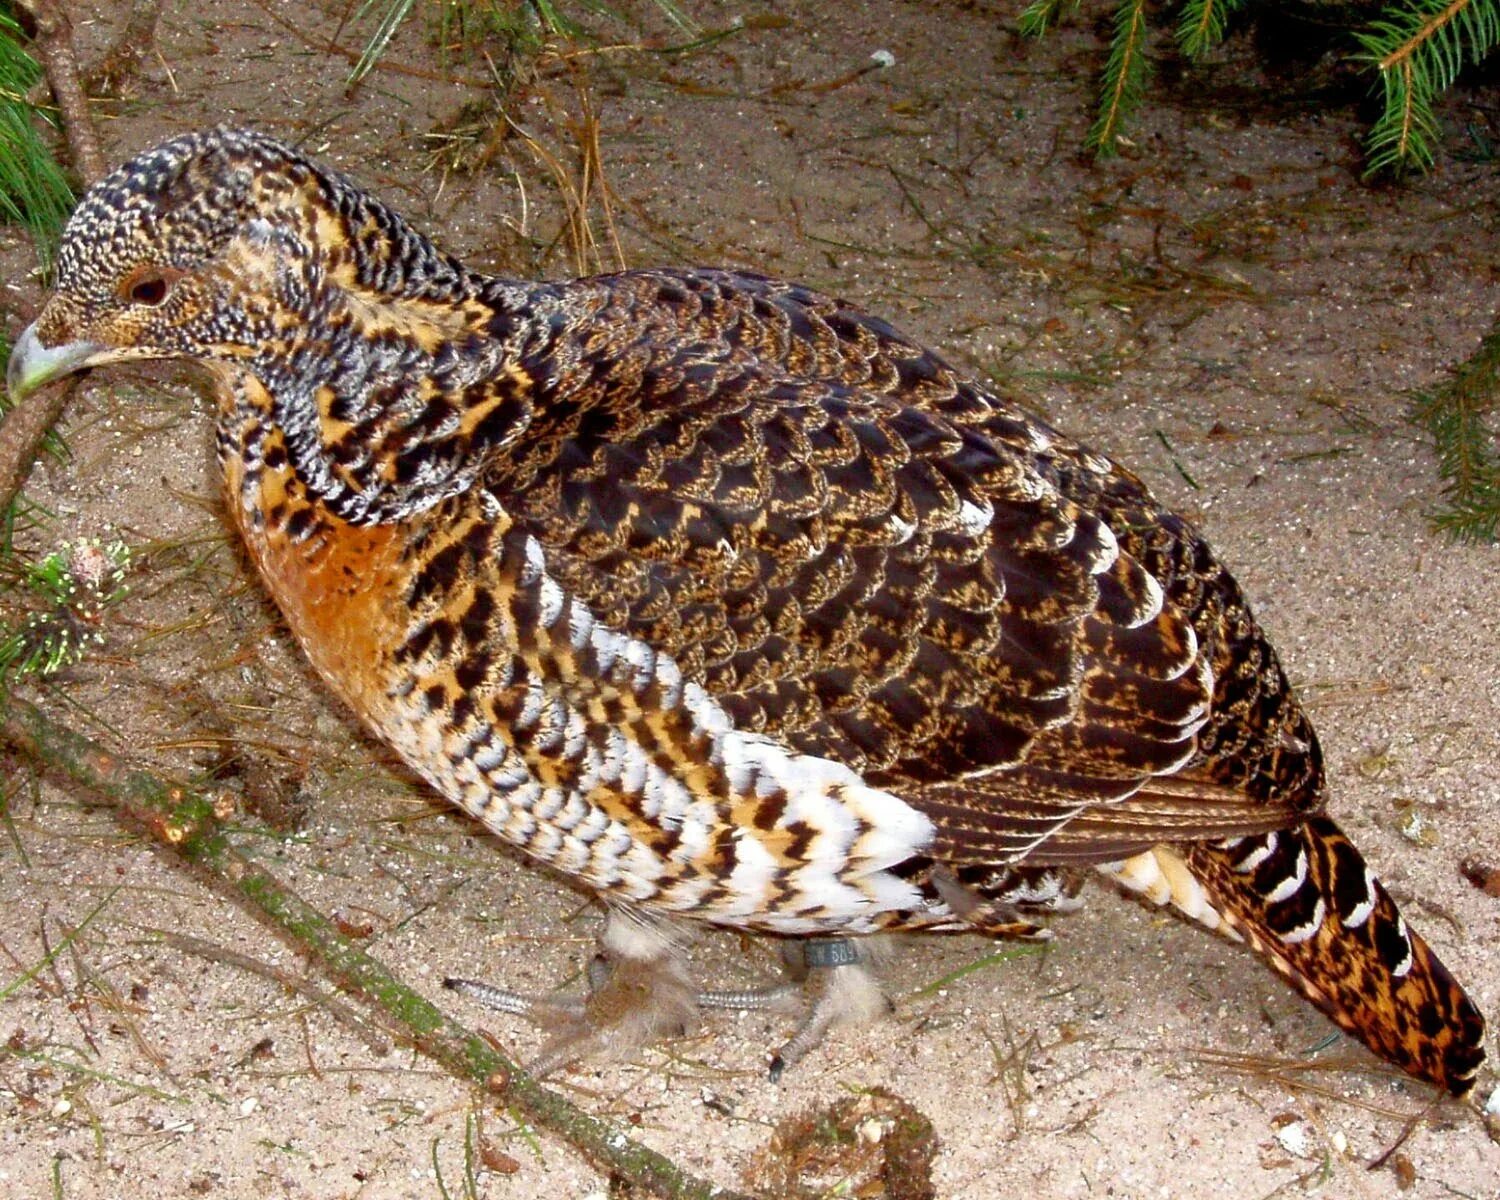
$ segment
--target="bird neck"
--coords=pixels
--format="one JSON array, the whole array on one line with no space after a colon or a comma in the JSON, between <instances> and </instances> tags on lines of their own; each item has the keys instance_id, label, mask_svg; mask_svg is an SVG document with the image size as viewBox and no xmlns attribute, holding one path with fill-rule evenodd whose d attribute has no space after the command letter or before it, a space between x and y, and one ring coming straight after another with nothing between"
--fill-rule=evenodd
<instances>
[{"instance_id":1,"label":"bird neck","mask_svg":"<svg viewBox=\"0 0 1500 1200\"><path fill-rule=\"evenodd\" d=\"M297 157L282 172L258 178L254 208L270 226L290 232L300 244L311 249L331 280L346 291L394 302L402 301L452 306L463 303L475 295L485 281L410 225L402 216L338 175Z\"/></svg>"},{"instance_id":2,"label":"bird neck","mask_svg":"<svg viewBox=\"0 0 1500 1200\"><path fill-rule=\"evenodd\" d=\"M261 387L237 390L243 399L224 414L233 428L245 428L245 404L269 408L253 415L282 434L290 467L308 492L343 520L361 525L403 520L471 487L489 453L518 439L532 420L530 381L521 370L507 320L495 305L473 296L445 300L369 291L330 271L315 279L302 309L284 337L268 339L242 367Z\"/></svg>"},{"instance_id":3,"label":"bird neck","mask_svg":"<svg viewBox=\"0 0 1500 1200\"><path fill-rule=\"evenodd\" d=\"M331 174L300 158L260 183L228 274L247 295L242 307L263 306L251 345L231 348L230 366L259 385L231 389L240 399L225 407L225 432L247 428L247 420L269 422L283 437L291 469L311 495L343 520L365 525L397 520L438 504L471 486L487 453L519 438L531 420L530 384L518 364L528 335L529 286L481 276L438 248L393 211ZM221 439L233 454L239 434ZM265 403L268 413L241 411Z\"/></svg>"}]
</instances>

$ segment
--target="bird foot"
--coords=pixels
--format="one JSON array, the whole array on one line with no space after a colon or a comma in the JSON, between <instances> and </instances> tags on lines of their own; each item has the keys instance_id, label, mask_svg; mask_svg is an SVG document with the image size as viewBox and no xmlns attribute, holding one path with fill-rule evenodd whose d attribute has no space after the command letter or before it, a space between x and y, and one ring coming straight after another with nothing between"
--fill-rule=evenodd
<instances>
[{"instance_id":1,"label":"bird foot","mask_svg":"<svg viewBox=\"0 0 1500 1200\"><path fill-rule=\"evenodd\" d=\"M761 1011L794 1007L799 996L811 996L811 1003L790 1039L771 1055L769 1079L777 1083L786 1071L821 1043L828 1030L836 1025L866 1022L889 1013L891 1005L870 967L869 940L844 938L809 938L782 943L782 953L793 979L783 983L755 989L698 993L697 1000L699 1007Z\"/></svg>"},{"instance_id":2,"label":"bird foot","mask_svg":"<svg viewBox=\"0 0 1500 1200\"><path fill-rule=\"evenodd\" d=\"M601 952L590 961L588 972L589 991L582 997L541 997L497 987L475 980L447 978L442 985L469 996L490 1009L520 1016L554 1032L535 1059L526 1065L527 1072L539 1078L586 1057L618 1058L654 1040L685 1037L698 1026L698 1005L677 945L666 933L631 917L612 915L601 941Z\"/></svg>"},{"instance_id":3,"label":"bird foot","mask_svg":"<svg viewBox=\"0 0 1500 1200\"><path fill-rule=\"evenodd\" d=\"M581 997L541 997L467 979L445 978L444 986L468 996L489 1009L521 1017L555 1032L526 1070L540 1078L587 1056L619 1057L655 1040L684 1037L698 1027L701 1009L793 1012L810 1000L790 1039L772 1054L768 1075L773 1083L820 1044L829 1030L837 1025L860 1023L888 1014L891 1005L870 967L872 939L810 938L783 942L782 953L791 979L768 986L737 990L697 991L692 988L678 946L656 926L613 915L588 970L589 993Z\"/></svg>"}]
</instances>

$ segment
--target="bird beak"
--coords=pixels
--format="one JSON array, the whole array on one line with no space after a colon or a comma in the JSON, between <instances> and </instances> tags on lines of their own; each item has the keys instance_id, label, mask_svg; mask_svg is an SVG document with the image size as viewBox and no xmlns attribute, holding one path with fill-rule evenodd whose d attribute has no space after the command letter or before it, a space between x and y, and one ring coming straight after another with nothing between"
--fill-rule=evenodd
<instances>
[{"instance_id":1,"label":"bird beak","mask_svg":"<svg viewBox=\"0 0 1500 1200\"><path fill-rule=\"evenodd\" d=\"M113 348L86 341L72 341L53 347L44 346L36 334L36 324L25 330L12 348L6 375L7 390L13 403L17 403L33 392L55 379L112 357Z\"/></svg>"}]
</instances>

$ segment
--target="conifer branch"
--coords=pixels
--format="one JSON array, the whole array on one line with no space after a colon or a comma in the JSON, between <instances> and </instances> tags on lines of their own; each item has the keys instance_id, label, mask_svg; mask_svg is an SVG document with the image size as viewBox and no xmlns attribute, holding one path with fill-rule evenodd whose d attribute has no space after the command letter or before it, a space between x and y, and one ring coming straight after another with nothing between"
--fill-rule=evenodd
<instances>
[{"instance_id":1,"label":"conifer branch","mask_svg":"<svg viewBox=\"0 0 1500 1200\"><path fill-rule=\"evenodd\" d=\"M1366 137L1369 175L1385 170L1431 167L1441 131L1434 107L1438 95L1451 86L1464 66L1479 63L1500 47L1500 0L1386 0L1377 18L1353 34L1359 47L1355 58L1380 78L1382 109ZM1148 74L1146 0L1110 0L1114 5L1110 50L1099 94L1096 117L1085 144L1101 158L1117 152L1128 116L1139 105ZM1232 17L1247 6L1247 0L1184 0L1176 18L1175 39L1183 56L1199 60L1224 41ZM1018 19L1023 36L1040 37L1079 7L1081 0L1029 0Z\"/></svg>"},{"instance_id":2,"label":"conifer branch","mask_svg":"<svg viewBox=\"0 0 1500 1200\"><path fill-rule=\"evenodd\" d=\"M1191 59L1198 59L1223 41L1229 17L1244 5L1244 0L1187 0L1183 7L1177 29L1177 40L1184 54Z\"/></svg>"},{"instance_id":3,"label":"conifer branch","mask_svg":"<svg viewBox=\"0 0 1500 1200\"><path fill-rule=\"evenodd\" d=\"M1382 71L1388 70L1399 63L1409 59L1471 5L1471 0L1451 0L1443 8L1421 22L1401 44L1379 60L1378 65Z\"/></svg>"},{"instance_id":4,"label":"conifer branch","mask_svg":"<svg viewBox=\"0 0 1500 1200\"><path fill-rule=\"evenodd\" d=\"M1122 123L1139 105L1149 71L1149 65L1144 52L1144 44L1147 34L1145 0L1121 0L1115 15L1115 28L1109 57L1104 73L1099 114L1086 139L1086 146L1102 158L1117 153Z\"/></svg>"},{"instance_id":5,"label":"conifer branch","mask_svg":"<svg viewBox=\"0 0 1500 1200\"><path fill-rule=\"evenodd\" d=\"M1433 105L1436 96L1450 86L1466 63L1479 63L1500 44L1500 5L1494 0L1399 0L1386 8L1381 17L1355 36L1363 49L1362 58L1380 71L1384 109L1367 136L1368 173L1410 167L1426 168L1432 164L1439 128Z\"/></svg>"},{"instance_id":6,"label":"conifer branch","mask_svg":"<svg viewBox=\"0 0 1500 1200\"><path fill-rule=\"evenodd\" d=\"M1412 419L1425 427L1433 439L1446 506L1432 513L1433 525L1459 540L1494 541L1500 536L1500 457L1495 448L1495 436L1486 419L1500 396L1500 323L1496 324L1472 357L1455 369L1452 379L1435 388L1415 394L1411 411Z\"/></svg>"},{"instance_id":7,"label":"conifer branch","mask_svg":"<svg viewBox=\"0 0 1500 1200\"><path fill-rule=\"evenodd\" d=\"M1018 24L1019 30L1023 36L1039 38L1060 21L1063 17L1077 11L1082 0L1032 0L1022 12Z\"/></svg>"}]
</instances>

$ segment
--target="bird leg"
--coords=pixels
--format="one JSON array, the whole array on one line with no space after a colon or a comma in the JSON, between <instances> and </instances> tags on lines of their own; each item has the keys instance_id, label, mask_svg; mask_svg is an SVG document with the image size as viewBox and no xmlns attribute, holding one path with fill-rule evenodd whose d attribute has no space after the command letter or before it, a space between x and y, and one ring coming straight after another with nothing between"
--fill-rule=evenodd
<instances>
[{"instance_id":1,"label":"bird leg","mask_svg":"<svg viewBox=\"0 0 1500 1200\"><path fill-rule=\"evenodd\" d=\"M818 1045L834 1025L864 1022L887 1014L891 1007L870 966L877 939L825 937L785 940L780 946L790 979L759 988L698 992L690 984L680 944L663 924L632 910L611 908L600 949L588 966L589 993L582 997L539 997L468 979L445 978L444 987L466 994L487 1008L524 1018L556 1031L527 1069L539 1078L582 1058L597 1055L615 1058L653 1040L685 1036L697 1026L700 1009L767 1011L793 1008L799 995L811 1001L790 1039L773 1053L768 1074L773 1083Z\"/></svg>"},{"instance_id":2,"label":"bird leg","mask_svg":"<svg viewBox=\"0 0 1500 1200\"><path fill-rule=\"evenodd\" d=\"M782 943L782 955L792 979L762 988L698 993L697 1000L699 1007L761 1011L785 1008L799 993L811 996L811 1004L789 1040L773 1053L768 1074L772 1082L778 1082L787 1068L794 1065L820 1044L829 1029L838 1024L858 1023L888 1014L891 1005L870 967L872 939L834 938L791 939Z\"/></svg>"},{"instance_id":3,"label":"bird leg","mask_svg":"<svg viewBox=\"0 0 1500 1200\"><path fill-rule=\"evenodd\" d=\"M540 998L470 980L444 979L444 987L467 994L483 1005L558 1030L526 1069L539 1078L582 1058L595 1055L615 1058L656 1039L684 1036L697 1026L697 999L686 972L681 946L661 923L632 910L612 908L600 941L601 948L588 967L589 992L583 998Z\"/></svg>"}]
</instances>

